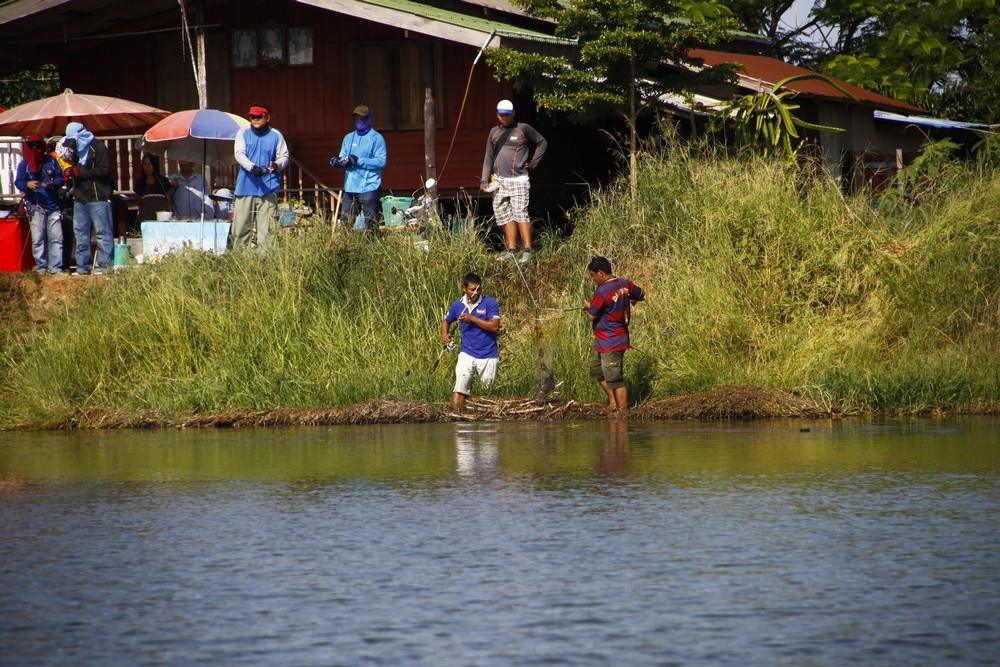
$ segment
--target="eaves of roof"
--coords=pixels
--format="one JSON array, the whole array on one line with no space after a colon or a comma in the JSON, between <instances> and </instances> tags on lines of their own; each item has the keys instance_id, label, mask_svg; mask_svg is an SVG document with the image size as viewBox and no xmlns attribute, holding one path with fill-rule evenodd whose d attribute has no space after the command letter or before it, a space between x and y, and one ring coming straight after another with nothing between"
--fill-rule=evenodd
<instances>
[{"instance_id":1,"label":"eaves of roof","mask_svg":"<svg viewBox=\"0 0 1000 667\"><path fill-rule=\"evenodd\" d=\"M736 64L743 69L738 74L741 86L752 89L771 88L777 82L789 77L807 74L817 74L814 71L787 63L781 60L767 56L716 51L707 49L690 49L688 55L703 60L708 67L724 64ZM876 93L852 84L828 77L853 95L855 101L836 88L819 79L802 80L789 83L785 87L801 94L840 102L864 104L876 108L888 109L910 113L923 111L917 107L896 99Z\"/></svg>"},{"instance_id":2,"label":"eaves of roof","mask_svg":"<svg viewBox=\"0 0 1000 667\"><path fill-rule=\"evenodd\" d=\"M430 36L479 47L488 39L487 47L502 47L504 40L542 42L556 45L573 46L576 41L556 37L550 34L525 28L509 22L463 13L411 0L294 0L299 3L340 13L362 17L368 20Z\"/></svg>"}]
</instances>

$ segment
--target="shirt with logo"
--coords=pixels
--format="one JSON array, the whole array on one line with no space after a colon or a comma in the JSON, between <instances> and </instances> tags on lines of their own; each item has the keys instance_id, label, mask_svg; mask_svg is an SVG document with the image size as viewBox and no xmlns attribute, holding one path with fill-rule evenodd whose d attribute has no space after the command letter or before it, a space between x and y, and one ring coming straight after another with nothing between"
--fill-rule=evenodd
<instances>
[{"instance_id":1,"label":"shirt with logo","mask_svg":"<svg viewBox=\"0 0 1000 667\"><path fill-rule=\"evenodd\" d=\"M496 333L487 331L470 322L459 322L459 329L461 344L461 351L477 359L499 358ZM487 321L500 318L500 310L495 298L482 294L477 301L470 304L465 296L451 304L445 316L445 320L449 325L456 321L463 313L469 313L475 317Z\"/></svg>"},{"instance_id":2,"label":"shirt with logo","mask_svg":"<svg viewBox=\"0 0 1000 667\"><path fill-rule=\"evenodd\" d=\"M501 125L493 127L488 135L481 177L481 186L485 187L489 180L491 174L496 174L499 178L528 180L528 172L538 165L547 150L547 141L537 130L525 123L516 123L510 131ZM507 137L502 146L497 144L506 133Z\"/></svg>"},{"instance_id":3,"label":"shirt with logo","mask_svg":"<svg viewBox=\"0 0 1000 667\"><path fill-rule=\"evenodd\" d=\"M642 289L625 278L611 278L596 288L588 308L588 313L597 319L592 322L593 332L595 340L594 349L599 353L605 353L628 350L630 346L628 326L631 312L630 305L631 301L641 301L645 297Z\"/></svg>"}]
</instances>

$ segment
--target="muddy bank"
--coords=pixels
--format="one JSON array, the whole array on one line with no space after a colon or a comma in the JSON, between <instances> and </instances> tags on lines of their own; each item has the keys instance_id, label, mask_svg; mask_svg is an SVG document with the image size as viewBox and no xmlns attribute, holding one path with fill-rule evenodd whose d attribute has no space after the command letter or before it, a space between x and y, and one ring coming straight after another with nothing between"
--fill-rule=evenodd
<instances>
[{"instance_id":1,"label":"muddy bank","mask_svg":"<svg viewBox=\"0 0 1000 667\"><path fill-rule=\"evenodd\" d=\"M175 415L154 411L126 412L110 409L94 408L80 411L64 428L101 429L165 427L170 428L240 428L286 426L347 425L467 421L564 420L583 420L602 419L608 416L605 404L568 399L539 402L526 398L491 398L479 397L468 400L466 413L456 414L447 403L434 403L394 398L387 398L333 408L281 408L187 415ZM720 387L710 391L649 401L634 408L628 418L632 420L699 420L704 421L738 419L817 418L840 416L835 411L788 392L754 387Z\"/></svg>"}]
</instances>

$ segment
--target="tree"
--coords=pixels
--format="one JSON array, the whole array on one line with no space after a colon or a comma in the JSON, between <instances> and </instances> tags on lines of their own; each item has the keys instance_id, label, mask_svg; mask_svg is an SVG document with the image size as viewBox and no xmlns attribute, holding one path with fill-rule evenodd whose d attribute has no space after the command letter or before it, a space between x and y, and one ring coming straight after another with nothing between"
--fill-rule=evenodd
<instances>
[{"instance_id":1,"label":"tree","mask_svg":"<svg viewBox=\"0 0 1000 667\"><path fill-rule=\"evenodd\" d=\"M730 11L718 0L516 0L531 15L556 21L556 36L576 41L576 48L568 55L545 55L502 48L488 53L488 61L500 79L511 81L516 88L530 87L537 105L542 110L565 112L579 120L616 112L626 119L629 130L630 183L635 201L637 149L636 122L641 109L654 105L663 93L694 90L699 83L724 81L731 72L726 68L698 69L699 62L686 54L689 48L713 43L726 36L734 26Z\"/></svg>"},{"instance_id":2,"label":"tree","mask_svg":"<svg viewBox=\"0 0 1000 667\"><path fill-rule=\"evenodd\" d=\"M797 92L784 86L799 81L818 79L834 87L850 98L856 100L851 93L829 78L819 74L802 74L783 79L775 83L772 88L741 96L727 102L713 116L713 122L716 128L721 128L732 121L735 129L737 143L740 147L753 149L766 156L781 157L791 160L795 157L802 141L798 130L805 129L829 132L844 132L843 128L821 125L808 122L795 115L799 105L792 103Z\"/></svg>"},{"instance_id":3,"label":"tree","mask_svg":"<svg viewBox=\"0 0 1000 667\"><path fill-rule=\"evenodd\" d=\"M983 122L1000 121L1000 82L994 77L999 60L997 40L1000 27L995 0L822 0L814 5L807 21L796 29L785 28L775 23L775 15L786 8L786 3L778 1L725 0L744 28L773 39L778 55L826 74L925 108L931 111Z\"/></svg>"},{"instance_id":4,"label":"tree","mask_svg":"<svg viewBox=\"0 0 1000 667\"><path fill-rule=\"evenodd\" d=\"M58 94L62 90L57 69L54 65L45 65L7 75L0 75L0 108L10 108L31 101Z\"/></svg>"}]
</instances>

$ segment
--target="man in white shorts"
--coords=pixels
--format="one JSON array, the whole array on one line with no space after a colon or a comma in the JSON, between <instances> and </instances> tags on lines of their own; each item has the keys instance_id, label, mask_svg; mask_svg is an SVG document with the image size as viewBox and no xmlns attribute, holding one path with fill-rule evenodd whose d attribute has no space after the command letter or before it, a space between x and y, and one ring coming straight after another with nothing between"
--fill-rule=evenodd
<instances>
[{"instance_id":1,"label":"man in white shorts","mask_svg":"<svg viewBox=\"0 0 1000 667\"><path fill-rule=\"evenodd\" d=\"M451 304L441 324L442 344L447 347L453 345L450 329L455 322L459 323L461 348L456 367L456 379L452 399L452 407L460 413L464 408L466 398L470 393L473 377L478 376L483 387L488 387L495 378L499 359L497 336L500 325L500 311L496 300L492 297L483 295L481 291L482 280L477 274L469 272L462 281L463 297Z\"/></svg>"},{"instance_id":2,"label":"man in white shorts","mask_svg":"<svg viewBox=\"0 0 1000 667\"><path fill-rule=\"evenodd\" d=\"M482 192L493 194L493 206L496 223L503 231L507 250L505 256L513 259L518 246L519 234L524 252L517 261L523 264L530 262L532 247L532 230L528 209L530 187L529 174L540 162L547 148L547 143L544 137L529 124L515 122L513 102L505 99L498 103L496 111L499 125L492 128L488 137L480 184Z\"/></svg>"}]
</instances>

